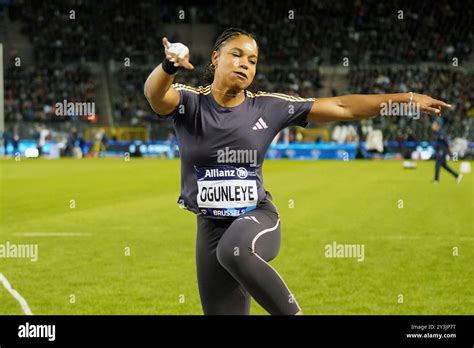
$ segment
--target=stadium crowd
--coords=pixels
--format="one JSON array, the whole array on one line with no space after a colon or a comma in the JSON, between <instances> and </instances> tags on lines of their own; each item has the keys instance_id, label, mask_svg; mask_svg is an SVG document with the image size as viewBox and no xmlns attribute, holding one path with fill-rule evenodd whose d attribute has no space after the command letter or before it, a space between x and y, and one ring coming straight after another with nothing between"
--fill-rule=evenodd
<instances>
[{"instance_id":1,"label":"stadium crowd","mask_svg":"<svg viewBox=\"0 0 474 348\"><path fill-rule=\"evenodd\" d=\"M342 66L344 58L349 58L348 89L332 93L375 93L411 91L430 94L453 103L456 108L446 113L449 130L453 135L472 136L472 117L465 116L472 112L473 88L471 75L453 68L453 59L458 59L461 66L472 52L474 12L473 6L464 6L463 2L444 0L433 2L407 2L399 0L387 2L351 0L333 1L260 2L245 0L237 2L205 1L197 5L185 0L178 5L168 1L144 2L116 0L97 2L90 0L45 0L40 2L31 0L18 0L8 10L9 19L23 23L22 31L30 40L33 48L35 65L28 67L7 66L5 76L6 121L10 122L27 121L45 122L55 120L53 104L64 99L75 101L93 101L96 95L98 77L92 74L85 62L95 62L110 70L108 61L123 62L124 56L132 59L132 66L111 71L112 111L115 122L120 125L144 125L159 122L143 97L143 83L152 67L162 59L161 37L167 35L173 41L187 41L176 33L164 33L164 25L180 23L213 23L216 27L216 34L230 26L241 27L256 34L260 49L258 73L250 90L295 94L305 97L317 97L323 83L319 67L328 64ZM376 126L382 128L386 139L425 139L429 134L428 119L418 120L384 117L374 121ZM196 71L179 74L177 81L193 85L202 84L203 68L209 57L193 55L192 61L197 67ZM432 62L446 66L426 69L412 67L422 62ZM401 64L398 68L384 67L384 64Z\"/></svg>"},{"instance_id":2,"label":"stadium crowd","mask_svg":"<svg viewBox=\"0 0 474 348\"><path fill-rule=\"evenodd\" d=\"M243 0L238 2L219 2L219 31L231 26L240 26L256 33L264 50L262 57L266 62L286 64L296 61L303 64L312 65L315 61L327 64L343 64L343 57L348 57L351 64L414 63L430 61L443 63L450 62L453 57L464 59L472 52L474 12L474 6L466 6L465 2L444 0L432 2L428 1L409 2L400 0L382 2L374 0L366 1L356 0L338 1L326 0L318 1L272 2L271 7L265 2ZM234 16L245 8L245 16Z\"/></svg>"},{"instance_id":3,"label":"stadium crowd","mask_svg":"<svg viewBox=\"0 0 474 348\"><path fill-rule=\"evenodd\" d=\"M454 107L443 112L446 130L451 136L474 138L474 118L466 116L474 113L474 89L473 76L458 69L442 68L435 66L423 68L404 67L368 68L354 68L350 70L348 91L361 94L374 93L391 93L415 91L419 93L431 95L439 99L448 101ZM372 119L373 127L383 130L385 139L397 140L420 141L430 139L432 118L415 116L397 117L385 116Z\"/></svg>"},{"instance_id":4,"label":"stadium crowd","mask_svg":"<svg viewBox=\"0 0 474 348\"><path fill-rule=\"evenodd\" d=\"M62 122L67 120L67 117L60 117L55 114L55 103L62 103L65 99L69 102L94 102L95 88L93 77L90 70L87 65L78 65L64 66L56 64L45 65L33 67L29 66L23 67L19 67L12 65L6 68L5 75L5 120L8 122Z\"/></svg>"}]
</instances>

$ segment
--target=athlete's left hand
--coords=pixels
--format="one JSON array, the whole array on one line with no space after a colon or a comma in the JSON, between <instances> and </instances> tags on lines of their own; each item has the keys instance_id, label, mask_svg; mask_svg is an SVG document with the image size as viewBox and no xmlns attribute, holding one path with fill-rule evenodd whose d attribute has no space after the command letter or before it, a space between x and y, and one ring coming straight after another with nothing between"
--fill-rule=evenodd
<instances>
[{"instance_id":1,"label":"athlete's left hand","mask_svg":"<svg viewBox=\"0 0 474 348\"><path fill-rule=\"evenodd\" d=\"M453 106L440 100L435 99L427 95L418 94L414 94L413 102L415 103L415 106L419 106L421 111L433 113L439 116L443 108L450 108Z\"/></svg>"}]
</instances>

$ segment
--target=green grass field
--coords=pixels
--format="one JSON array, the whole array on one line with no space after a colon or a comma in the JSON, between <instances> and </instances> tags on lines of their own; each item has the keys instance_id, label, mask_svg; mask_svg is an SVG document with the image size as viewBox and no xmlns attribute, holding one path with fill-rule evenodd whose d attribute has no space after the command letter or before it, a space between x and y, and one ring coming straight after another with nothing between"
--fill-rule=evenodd
<instances>
[{"instance_id":1,"label":"green grass field","mask_svg":"<svg viewBox=\"0 0 474 348\"><path fill-rule=\"evenodd\" d=\"M266 161L264 169L266 188L271 191L282 218L282 245L279 256L271 263L284 278L306 314L474 314L474 251L472 174L467 174L460 186L444 171L439 185L431 184L434 162L419 163L416 170L403 170L401 161L357 161L347 162L325 161L282 161ZM0 258L0 271L26 300L34 314L202 314L195 275L195 217L175 204L179 191L179 162L156 159L86 159L82 160L64 159L55 161L24 159L18 162L11 160L1 160L1 222L0 243L38 244L39 258L35 263L28 259ZM334 243L365 244L365 260L348 259L325 258L325 245ZM0 283L0 314L23 314L20 305ZM266 314L254 300L251 314ZM71 295L75 295L75 303L71 303ZM450 163L457 170L460 164ZM456 246L458 257L452 254ZM404 303L398 303L400 293ZM70 208L72 199L76 208Z\"/></svg>"}]
</instances>

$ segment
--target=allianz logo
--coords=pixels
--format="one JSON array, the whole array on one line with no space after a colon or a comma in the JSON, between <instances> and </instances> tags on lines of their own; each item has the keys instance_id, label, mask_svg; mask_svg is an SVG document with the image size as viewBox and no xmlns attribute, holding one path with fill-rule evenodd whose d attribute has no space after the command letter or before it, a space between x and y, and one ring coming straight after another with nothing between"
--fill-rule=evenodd
<instances>
[{"instance_id":1,"label":"allianz logo","mask_svg":"<svg viewBox=\"0 0 474 348\"><path fill-rule=\"evenodd\" d=\"M247 169L243 167L240 167L236 169L217 169L219 168L211 169L206 169L204 178L229 177L238 177L239 179L243 179L247 178L248 174L248 173Z\"/></svg>"}]
</instances>

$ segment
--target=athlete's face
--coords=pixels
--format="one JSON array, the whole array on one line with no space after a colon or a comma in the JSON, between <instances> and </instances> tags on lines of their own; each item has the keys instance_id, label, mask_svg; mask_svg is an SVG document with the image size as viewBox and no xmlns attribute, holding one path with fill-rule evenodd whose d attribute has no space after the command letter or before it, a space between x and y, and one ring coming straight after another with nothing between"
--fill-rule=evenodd
<instances>
[{"instance_id":1,"label":"athlete's face","mask_svg":"<svg viewBox=\"0 0 474 348\"><path fill-rule=\"evenodd\" d=\"M245 35L240 35L231 39L222 46L219 51L214 51L212 57L212 61L215 67L215 75L214 80L220 82L219 85L234 89L246 89L252 82L255 75L258 56L258 47L255 40Z\"/></svg>"}]
</instances>

